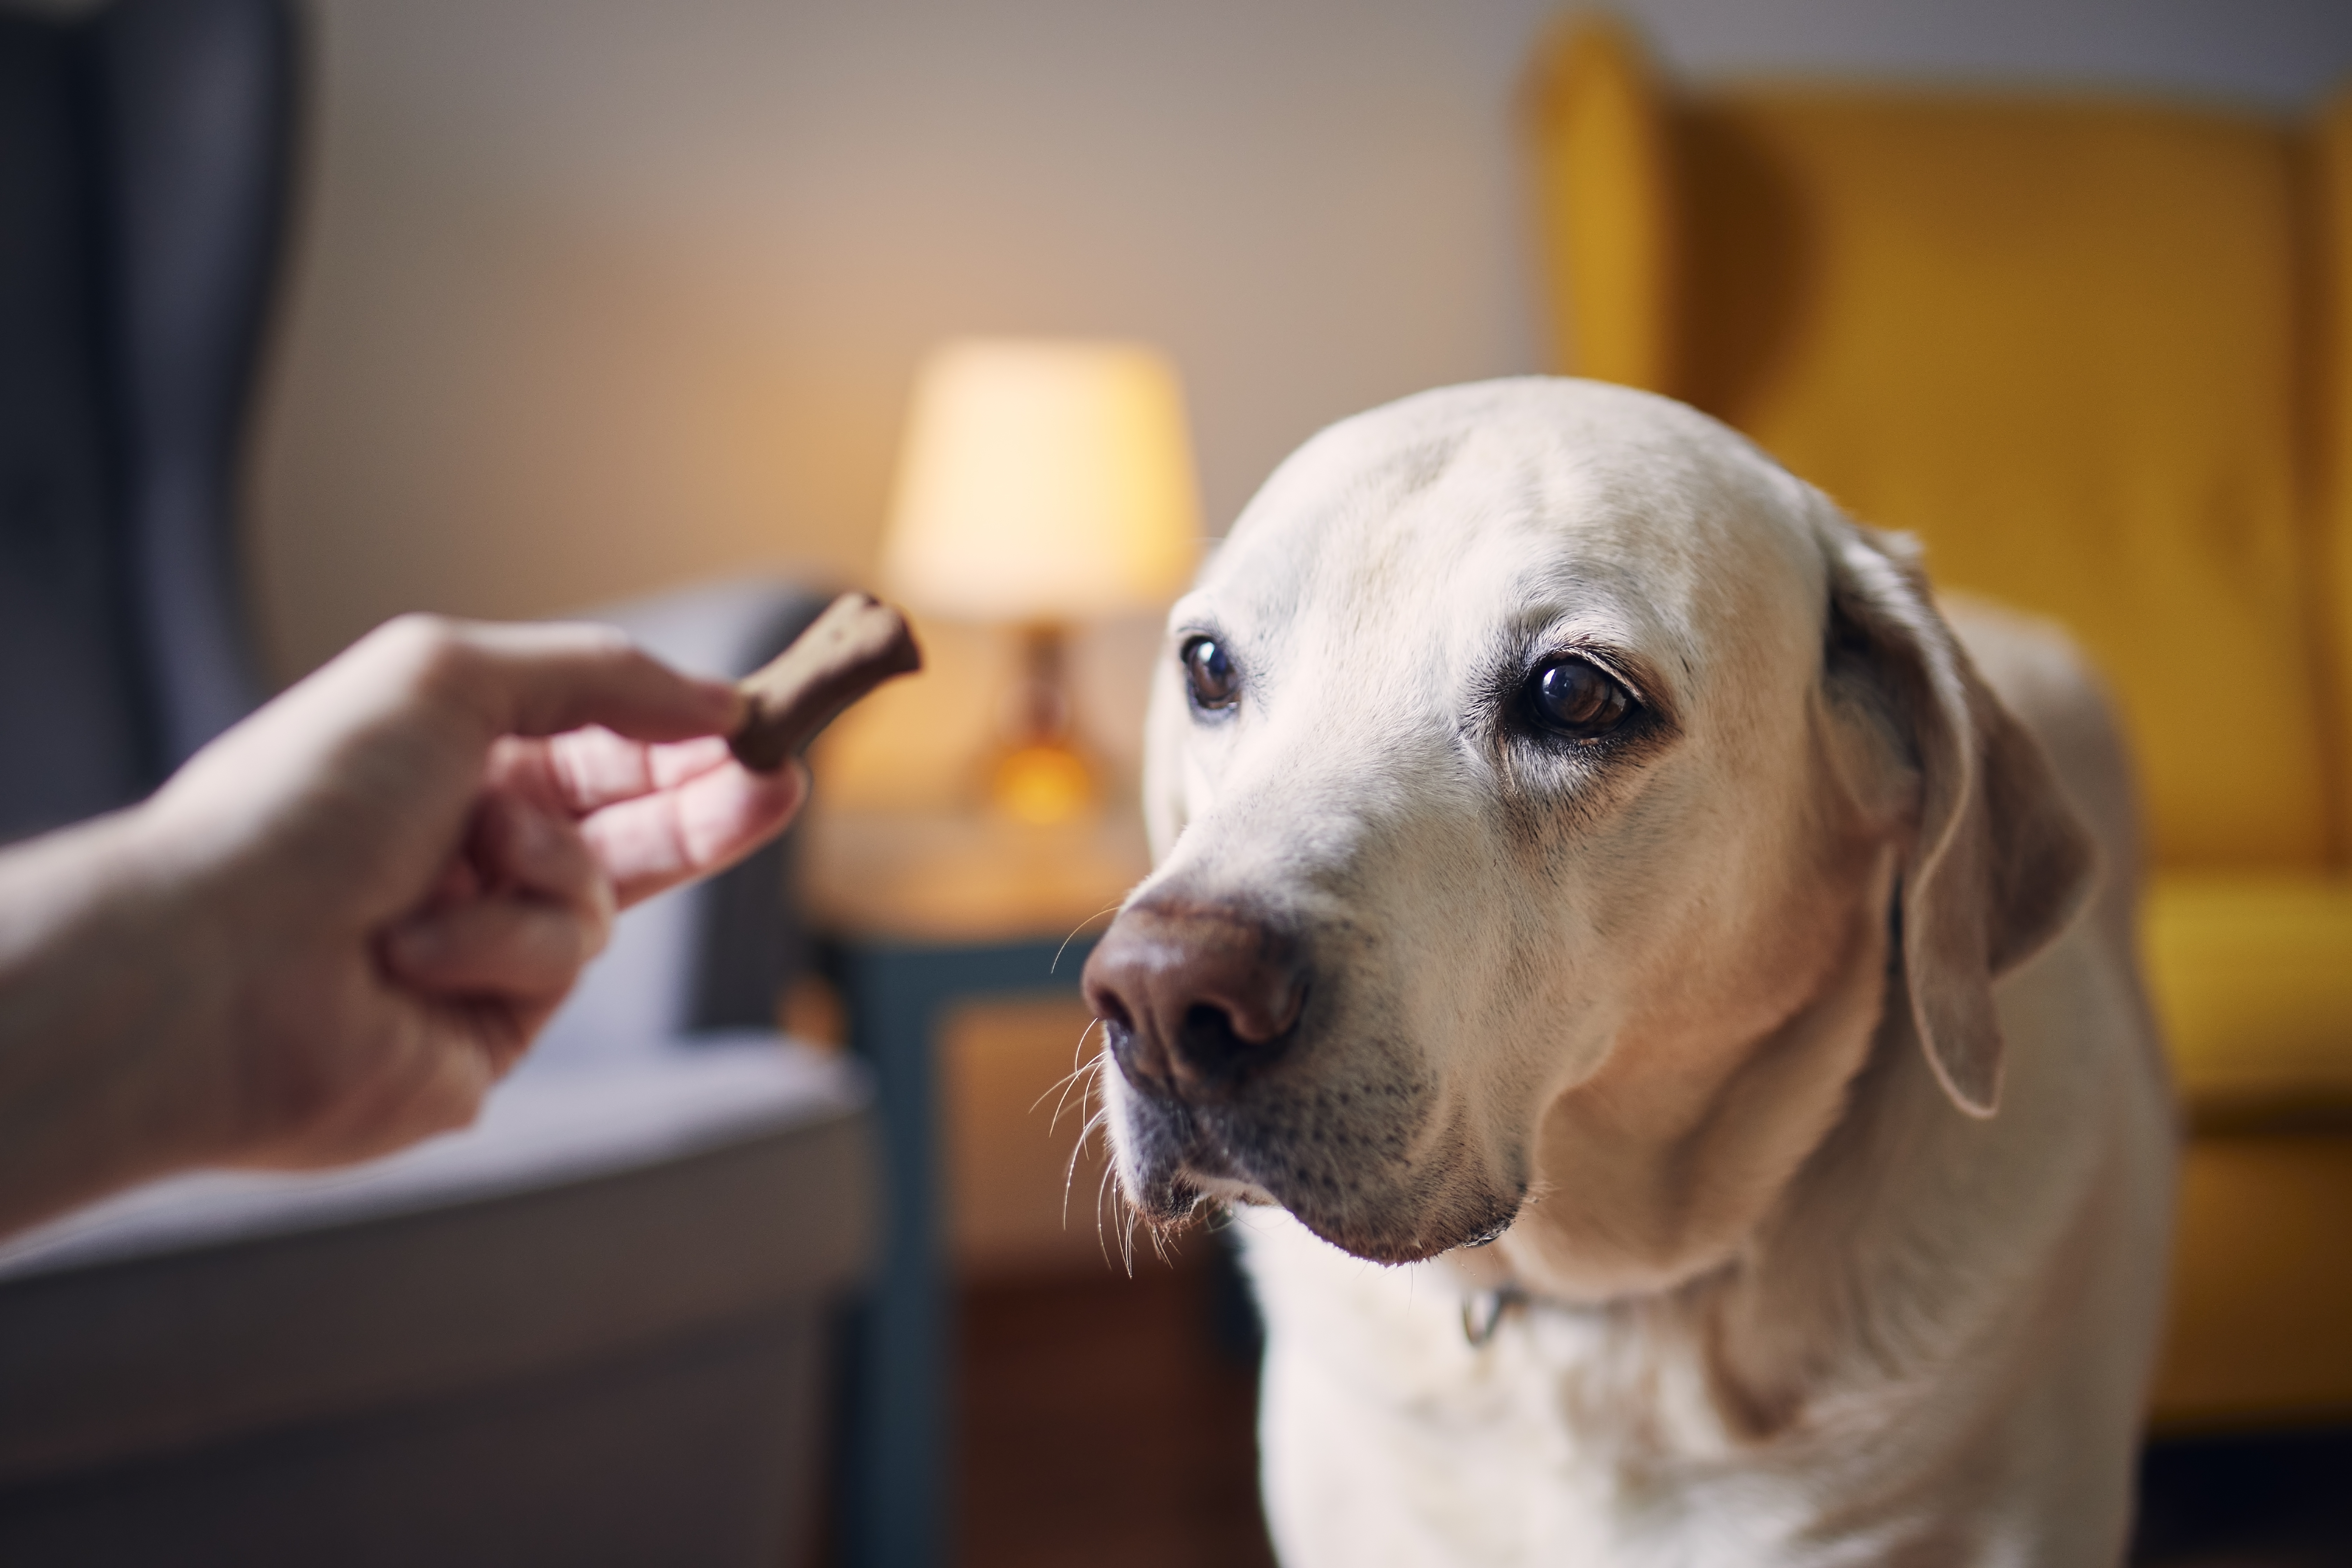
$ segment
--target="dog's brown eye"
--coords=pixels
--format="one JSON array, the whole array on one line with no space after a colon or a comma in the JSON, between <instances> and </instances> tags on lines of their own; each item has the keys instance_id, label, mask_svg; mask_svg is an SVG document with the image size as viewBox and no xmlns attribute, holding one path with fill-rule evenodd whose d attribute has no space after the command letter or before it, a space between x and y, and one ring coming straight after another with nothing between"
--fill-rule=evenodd
<instances>
[{"instance_id":1,"label":"dog's brown eye","mask_svg":"<svg viewBox=\"0 0 2352 1568\"><path fill-rule=\"evenodd\" d=\"M1218 642L1206 637L1196 637L1184 645L1181 657L1193 704L1205 710L1228 708L1238 699L1239 680L1229 656Z\"/></svg>"},{"instance_id":2,"label":"dog's brown eye","mask_svg":"<svg viewBox=\"0 0 2352 1568\"><path fill-rule=\"evenodd\" d=\"M1587 659L1570 656L1541 665L1530 678L1527 689L1529 712L1540 728L1576 740L1594 740L1619 727L1634 709L1633 700L1622 685Z\"/></svg>"}]
</instances>

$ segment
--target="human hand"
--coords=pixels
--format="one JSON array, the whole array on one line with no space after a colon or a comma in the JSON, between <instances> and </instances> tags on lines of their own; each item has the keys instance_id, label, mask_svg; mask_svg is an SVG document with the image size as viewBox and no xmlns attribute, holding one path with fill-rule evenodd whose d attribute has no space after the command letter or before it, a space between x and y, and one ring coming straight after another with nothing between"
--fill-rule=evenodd
<instances>
[{"instance_id":1,"label":"human hand","mask_svg":"<svg viewBox=\"0 0 2352 1568\"><path fill-rule=\"evenodd\" d=\"M732 862L780 827L805 788L797 766L784 778L744 772L719 736L662 745L631 740L600 725L545 738L506 737L493 744L482 795L467 834L420 910L392 926L381 944L388 969L422 991L457 1000L484 994L528 1000L551 990L560 1002L591 925L600 928L614 910Z\"/></svg>"},{"instance_id":2,"label":"human hand","mask_svg":"<svg viewBox=\"0 0 2352 1568\"><path fill-rule=\"evenodd\" d=\"M470 626L412 616L382 628L205 750L138 813L137 832L186 918L176 934L188 1020L206 1041L157 1081L172 1083L211 1162L303 1167L362 1158L470 1121L488 1088L515 1060L604 941L614 909L730 863L782 827L806 792L803 771L755 775L732 762L723 739L740 710L731 687L679 677L602 627Z\"/></svg>"}]
</instances>

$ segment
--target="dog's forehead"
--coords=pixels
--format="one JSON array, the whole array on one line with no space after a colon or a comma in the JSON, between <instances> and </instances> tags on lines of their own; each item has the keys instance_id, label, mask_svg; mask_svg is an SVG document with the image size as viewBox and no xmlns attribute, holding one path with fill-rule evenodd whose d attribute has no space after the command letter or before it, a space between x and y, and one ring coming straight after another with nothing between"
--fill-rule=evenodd
<instances>
[{"instance_id":1,"label":"dog's forehead","mask_svg":"<svg viewBox=\"0 0 2352 1568\"><path fill-rule=\"evenodd\" d=\"M1531 378L1445 389L1377 409L1323 432L1282 466L1252 503L1181 611L1263 638L1305 624L1381 637L1385 619L1402 613L1439 642L1490 639L1496 626L1572 618L1593 634L1619 638L1694 668L1730 627L1747 643L1773 617L1808 622L1826 572L1794 481L1730 431L1678 404L1601 384Z\"/></svg>"}]
</instances>

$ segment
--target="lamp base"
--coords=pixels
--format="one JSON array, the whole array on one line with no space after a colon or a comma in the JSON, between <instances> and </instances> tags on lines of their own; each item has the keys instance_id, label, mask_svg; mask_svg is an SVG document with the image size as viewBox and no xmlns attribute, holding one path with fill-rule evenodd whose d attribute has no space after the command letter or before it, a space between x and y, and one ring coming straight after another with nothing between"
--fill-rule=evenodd
<instances>
[{"instance_id":1,"label":"lamp base","mask_svg":"<svg viewBox=\"0 0 2352 1568\"><path fill-rule=\"evenodd\" d=\"M1075 742L1066 680L1066 634L1058 625L1034 625L1024 631L1024 673L1013 739L994 761L991 781L991 798L998 809L1017 820L1041 826L1066 822L1093 807L1099 794L1097 770Z\"/></svg>"},{"instance_id":2,"label":"lamp base","mask_svg":"<svg viewBox=\"0 0 2352 1568\"><path fill-rule=\"evenodd\" d=\"M1084 756L1064 740L1045 740L1013 747L997 759L991 780L991 800L997 809L1017 820L1035 826L1048 826L1072 820L1092 808L1099 795L1096 770Z\"/></svg>"}]
</instances>

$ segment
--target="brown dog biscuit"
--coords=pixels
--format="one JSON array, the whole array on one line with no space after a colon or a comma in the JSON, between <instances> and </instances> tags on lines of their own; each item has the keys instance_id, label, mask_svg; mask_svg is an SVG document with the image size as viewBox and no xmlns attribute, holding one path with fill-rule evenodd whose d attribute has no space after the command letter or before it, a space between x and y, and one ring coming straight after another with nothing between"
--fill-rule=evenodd
<instances>
[{"instance_id":1,"label":"brown dog biscuit","mask_svg":"<svg viewBox=\"0 0 2352 1568\"><path fill-rule=\"evenodd\" d=\"M886 679L921 668L921 654L899 612L863 593L843 593L781 654L737 685L750 703L746 721L730 741L734 754L747 768L773 773L807 744L833 718Z\"/></svg>"}]
</instances>

